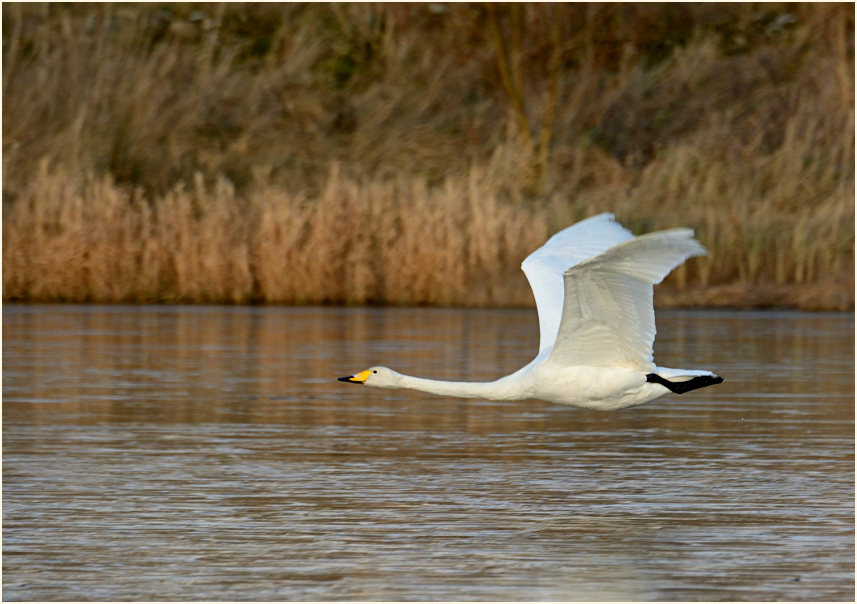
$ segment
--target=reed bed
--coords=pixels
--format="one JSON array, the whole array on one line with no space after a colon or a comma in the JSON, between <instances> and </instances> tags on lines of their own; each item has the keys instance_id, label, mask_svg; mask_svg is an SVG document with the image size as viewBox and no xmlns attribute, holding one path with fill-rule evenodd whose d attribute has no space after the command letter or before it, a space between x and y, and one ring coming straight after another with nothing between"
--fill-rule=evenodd
<instances>
[{"instance_id":1,"label":"reed bed","mask_svg":"<svg viewBox=\"0 0 857 604\"><path fill-rule=\"evenodd\" d=\"M791 306L812 309L854 308L854 150L853 13L848 5L188 5L3 5L3 299L28 301L421 304L485 306L533 304L519 262L555 231L595 212L611 211L636 233L682 225L692 226L711 254L679 268L657 292L658 305Z\"/></svg>"}]
</instances>

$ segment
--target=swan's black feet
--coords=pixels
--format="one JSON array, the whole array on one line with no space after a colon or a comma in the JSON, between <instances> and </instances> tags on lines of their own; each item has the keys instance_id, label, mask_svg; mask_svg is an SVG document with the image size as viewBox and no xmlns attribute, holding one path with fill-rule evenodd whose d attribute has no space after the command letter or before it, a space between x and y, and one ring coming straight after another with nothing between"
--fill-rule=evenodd
<instances>
[{"instance_id":1,"label":"swan's black feet","mask_svg":"<svg viewBox=\"0 0 857 604\"><path fill-rule=\"evenodd\" d=\"M656 374L652 373L647 375L647 382L657 383L664 386L674 393L680 394L710 385L718 384L723 382L723 378L719 376L711 376L707 375L697 376L689 380L678 382L671 382Z\"/></svg>"}]
</instances>

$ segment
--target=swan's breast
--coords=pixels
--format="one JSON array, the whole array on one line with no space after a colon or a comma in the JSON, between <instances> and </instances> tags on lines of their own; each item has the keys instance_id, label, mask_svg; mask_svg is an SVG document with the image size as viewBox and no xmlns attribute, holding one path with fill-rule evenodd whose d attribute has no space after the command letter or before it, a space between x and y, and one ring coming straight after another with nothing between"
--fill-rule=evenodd
<instances>
[{"instance_id":1,"label":"swan's breast","mask_svg":"<svg viewBox=\"0 0 857 604\"><path fill-rule=\"evenodd\" d=\"M532 378L539 392L537 398L551 402L598 409L616 409L643 403L662 394L649 388L644 373L629 368L611 367L573 366L559 368L547 366L533 367Z\"/></svg>"}]
</instances>

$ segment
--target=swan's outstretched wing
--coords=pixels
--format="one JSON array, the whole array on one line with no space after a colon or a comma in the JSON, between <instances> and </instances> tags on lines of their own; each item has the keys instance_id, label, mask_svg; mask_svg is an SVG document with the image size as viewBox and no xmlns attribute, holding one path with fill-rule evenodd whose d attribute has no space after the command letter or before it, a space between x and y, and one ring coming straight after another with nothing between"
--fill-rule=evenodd
<instances>
[{"instance_id":1,"label":"swan's outstretched wing","mask_svg":"<svg viewBox=\"0 0 857 604\"><path fill-rule=\"evenodd\" d=\"M577 223L557 233L525 259L521 266L532 288L538 312L540 331L539 356L543 355L551 349L557 336L562 315L564 292L563 275L566 270L581 262L599 254L619 243L633 238L633 234L614 221L612 213L603 213Z\"/></svg>"},{"instance_id":2,"label":"swan's outstretched wing","mask_svg":"<svg viewBox=\"0 0 857 604\"><path fill-rule=\"evenodd\" d=\"M564 305L557 337L548 362L570 365L635 367L645 371L653 370L652 347L656 332L653 305L653 285L661 282L666 275L689 257L706 254L706 250L693 236L693 229L679 228L645 235L618 244L596 256L568 269L564 274Z\"/></svg>"}]
</instances>

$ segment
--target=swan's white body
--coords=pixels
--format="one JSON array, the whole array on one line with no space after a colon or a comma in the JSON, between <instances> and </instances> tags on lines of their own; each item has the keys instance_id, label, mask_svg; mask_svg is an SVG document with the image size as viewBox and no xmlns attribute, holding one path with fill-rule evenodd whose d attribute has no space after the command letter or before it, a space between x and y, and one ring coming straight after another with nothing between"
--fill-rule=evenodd
<instances>
[{"instance_id":1,"label":"swan's white body","mask_svg":"<svg viewBox=\"0 0 857 604\"><path fill-rule=\"evenodd\" d=\"M418 378L401 374L384 367L374 367L354 375L338 379L374 387L411 389L446 396L500 400L538 399L554 403L604 410L613 410L645 403L671 392L682 392L723 381L710 371L657 368L651 355L656 331L653 306L653 286L689 257L707 254L689 228L678 228L635 237L605 213L587 219L562 230L523 261L522 266L533 291L539 316L540 334L539 352L535 359L516 372L492 382L452 382Z\"/></svg>"}]
</instances>

